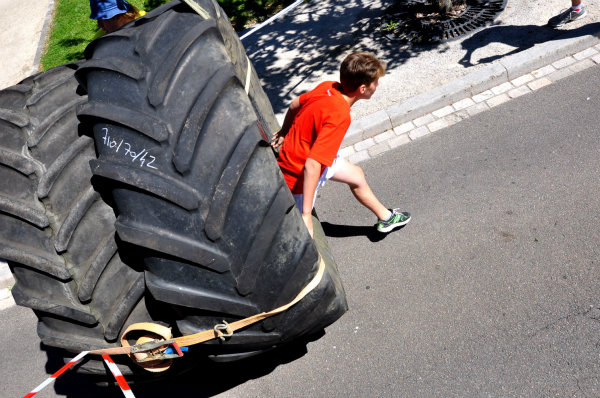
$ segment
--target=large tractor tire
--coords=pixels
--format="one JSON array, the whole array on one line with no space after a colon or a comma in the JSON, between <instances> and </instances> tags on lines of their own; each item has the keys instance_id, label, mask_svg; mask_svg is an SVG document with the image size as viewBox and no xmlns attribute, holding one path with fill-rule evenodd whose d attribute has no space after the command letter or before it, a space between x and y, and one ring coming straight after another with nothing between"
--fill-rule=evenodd
<instances>
[{"instance_id":1,"label":"large tractor tire","mask_svg":"<svg viewBox=\"0 0 600 398\"><path fill-rule=\"evenodd\" d=\"M63 348L65 358L73 357L72 352L116 346L123 328L131 323L152 320L146 310L144 297L145 287L143 270L125 264L118 253L115 238L115 214L92 187L89 161L96 158L93 139L78 134L77 105L85 103L87 97L79 94L74 74L77 64L58 67L26 79L19 84L0 91L0 258L6 259L16 281L12 294L17 304L32 308L38 318L38 335L46 346ZM92 359L79 368L82 372L106 374L101 361ZM124 358L124 372L130 374L135 366L128 358Z\"/></svg>"},{"instance_id":2,"label":"large tractor tire","mask_svg":"<svg viewBox=\"0 0 600 398\"><path fill-rule=\"evenodd\" d=\"M213 0L198 0L199 14L180 1L173 1L88 46L86 53L87 63L78 72L78 78L87 88L89 102L79 108L78 115L88 133L94 137L99 160L91 162L93 172L111 190L117 217L116 229L120 239L140 248L143 253L146 286L153 299L171 305L175 333L186 335L212 328L223 321L230 322L273 309L292 300L317 272L320 256L326 260L326 272L317 288L288 311L239 331L224 341L217 339L201 344L202 352L226 360L261 351L321 330L339 318L347 309L345 295L332 257L323 236L311 239L282 177L267 138L278 127L270 105L247 58L224 13Z\"/></svg>"}]
</instances>

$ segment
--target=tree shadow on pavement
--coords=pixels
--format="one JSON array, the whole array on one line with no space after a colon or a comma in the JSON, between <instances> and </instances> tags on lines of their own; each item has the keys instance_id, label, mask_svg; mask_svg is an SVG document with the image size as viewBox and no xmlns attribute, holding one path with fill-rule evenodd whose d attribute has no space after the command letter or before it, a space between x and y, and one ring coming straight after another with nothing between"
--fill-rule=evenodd
<instances>
[{"instance_id":1,"label":"tree shadow on pavement","mask_svg":"<svg viewBox=\"0 0 600 398\"><path fill-rule=\"evenodd\" d=\"M229 390L250 380L262 377L270 373L279 366L299 359L307 353L306 344L322 336L323 332L318 334L243 360L221 363L212 361L204 356L198 355L193 366L185 369L177 374L170 373L166 376L152 378L144 382L133 382L130 377L124 377L130 385L132 391L136 396L145 398L186 397L211 397ZM122 392L107 367L105 376L78 374L71 370L63 374L60 378L56 379L54 388L57 394L72 398L123 398ZM47 372L51 374L60 368L64 363L59 352L46 346L48 355Z\"/></svg>"},{"instance_id":2,"label":"tree shadow on pavement","mask_svg":"<svg viewBox=\"0 0 600 398\"><path fill-rule=\"evenodd\" d=\"M437 51L441 54L450 50L449 44L444 42L425 45L406 45L386 39L380 29L382 18L398 0L330 0L305 3L283 18L273 22L241 41L261 80L264 89L276 114L283 114L294 97L312 88L325 79L337 80L339 65L347 53L354 50L366 50L374 52L388 63L388 69L395 69L407 62L410 58L425 52ZM599 23L594 23L569 31L533 25L517 26L493 25L478 31L461 42L462 48L468 52L460 62L466 67L473 66L472 55L477 49L496 42L503 43L516 48L510 54L525 50L546 41L598 33ZM509 54L498 54L479 60L479 64L491 62Z\"/></svg>"},{"instance_id":3,"label":"tree shadow on pavement","mask_svg":"<svg viewBox=\"0 0 600 398\"><path fill-rule=\"evenodd\" d=\"M572 30L566 31L558 29L553 29L547 26L528 25L520 26L496 25L491 26L476 33L472 36L462 41L461 45L467 52L459 62L465 67L469 67L478 64L489 63L506 56L526 50L537 44L552 40L573 38L591 34L600 37L600 22L596 22ZM475 51L480 48L487 46L492 43L502 43L516 48L512 51L479 59L475 64L472 59Z\"/></svg>"},{"instance_id":4,"label":"tree shadow on pavement","mask_svg":"<svg viewBox=\"0 0 600 398\"><path fill-rule=\"evenodd\" d=\"M331 79L338 79L338 68L345 55L352 50L369 50L386 60L390 69L402 64L419 52L435 49L437 45L423 46L402 46L385 38L380 31L381 18L389 7L394 4L395 0L333 0L324 2L315 1L302 5L287 16L266 26L243 40L246 51L262 81L263 86L276 114L284 112L292 99L305 90L299 89L302 84L311 84L310 88L322 81L324 76Z\"/></svg>"}]
</instances>

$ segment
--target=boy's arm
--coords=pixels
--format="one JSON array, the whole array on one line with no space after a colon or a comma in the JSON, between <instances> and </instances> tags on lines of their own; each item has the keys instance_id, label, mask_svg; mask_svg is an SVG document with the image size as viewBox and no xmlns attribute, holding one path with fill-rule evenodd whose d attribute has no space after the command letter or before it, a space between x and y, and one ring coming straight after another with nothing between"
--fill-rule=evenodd
<instances>
[{"instance_id":1,"label":"boy's arm","mask_svg":"<svg viewBox=\"0 0 600 398\"><path fill-rule=\"evenodd\" d=\"M291 103L286 113L282 127L279 131L273 134L271 143L272 147L276 149L280 147L283 143L285 137L289 131L291 127L293 121L300 108L300 102L299 97L296 97Z\"/></svg>"},{"instance_id":2,"label":"boy's arm","mask_svg":"<svg viewBox=\"0 0 600 398\"><path fill-rule=\"evenodd\" d=\"M303 190L302 218L309 232L311 237L313 237L313 233L312 212L314 196L321 173L321 164L317 161L309 157L306 161L304 169Z\"/></svg>"}]
</instances>

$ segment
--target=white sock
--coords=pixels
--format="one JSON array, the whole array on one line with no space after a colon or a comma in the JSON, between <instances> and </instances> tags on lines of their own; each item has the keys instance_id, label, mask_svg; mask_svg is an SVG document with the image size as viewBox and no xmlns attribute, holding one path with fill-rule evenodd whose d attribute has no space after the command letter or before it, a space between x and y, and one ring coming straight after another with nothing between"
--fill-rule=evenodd
<instances>
[{"instance_id":1,"label":"white sock","mask_svg":"<svg viewBox=\"0 0 600 398\"><path fill-rule=\"evenodd\" d=\"M581 11L581 10L583 7L583 3L580 4L576 6L572 6L571 9L573 11Z\"/></svg>"},{"instance_id":2,"label":"white sock","mask_svg":"<svg viewBox=\"0 0 600 398\"><path fill-rule=\"evenodd\" d=\"M394 214L393 211L390 211L390 214L387 219L383 220L384 221L390 221Z\"/></svg>"}]
</instances>

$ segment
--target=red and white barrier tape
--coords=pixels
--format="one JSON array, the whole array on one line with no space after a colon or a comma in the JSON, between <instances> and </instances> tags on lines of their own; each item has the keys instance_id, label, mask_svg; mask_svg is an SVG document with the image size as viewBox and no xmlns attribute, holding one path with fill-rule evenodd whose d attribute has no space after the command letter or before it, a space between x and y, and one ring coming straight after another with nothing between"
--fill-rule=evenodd
<instances>
[{"instance_id":1,"label":"red and white barrier tape","mask_svg":"<svg viewBox=\"0 0 600 398\"><path fill-rule=\"evenodd\" d=\"M125 397L128 398L135 398L135 397L128 384L117 366L109 355L103 354L102 356L109 369L115 378ZM88 351L83 351L71 360L55 373L22 398L28 398L32 397L52 382L85 356L90 352Z\"/></svg>"},{"instance_id":2,"label":"red and white barrier tape","mask_svg":"<svg viewBox=\"0 0 600 398\"><path fill-rule=\"evenodd\" d=\"M135 398L135 397L128 384L120 371L117 366L109 355L103 353L102 357L110 370L126 398Z\"/></svg>"},{"instance_id":3,"label":"red and white barrier tape","mask_svg":"<svg viewBox=\"0 0 600 398\"><path fill-rule=\"evenodd\" d=\"M32 397L52 382L87 354L90 352L88 351L83 351L71 360L55 373L34 389L29 393L22 398L28 398Z\"/></svg>"}]
</instances>

